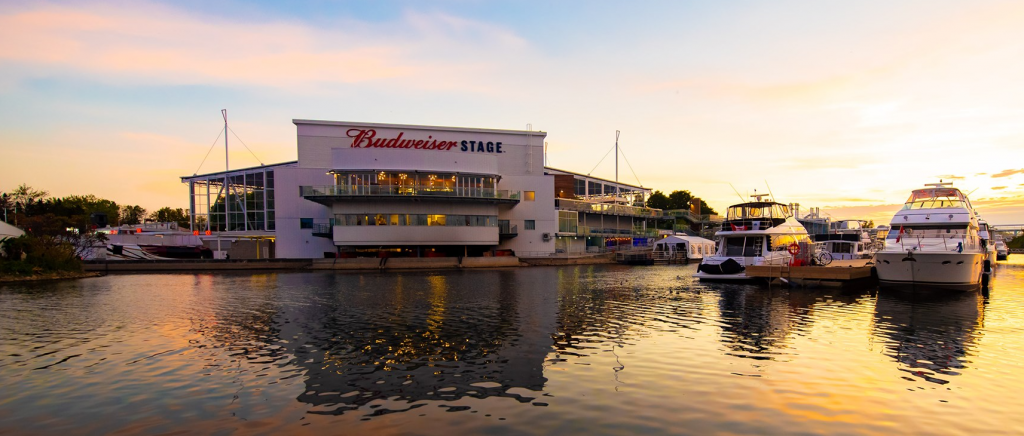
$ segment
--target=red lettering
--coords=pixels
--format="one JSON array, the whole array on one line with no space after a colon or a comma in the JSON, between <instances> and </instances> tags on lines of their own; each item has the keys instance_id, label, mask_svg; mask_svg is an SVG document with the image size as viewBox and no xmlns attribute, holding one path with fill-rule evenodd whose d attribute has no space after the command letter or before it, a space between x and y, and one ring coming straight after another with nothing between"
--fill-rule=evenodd
<instances>
[{"instance_id":1,"label":"red lettering","mask_svg":"<svg viewBox=\"0 0 1024 436\"><path fill-rule=\"evenodd\" d=\"M349 137L353 138L351 148L370 147L371 142L376 135L376 131L372 129L349 129L346 133ZM367 141L365 145L362 144L364 140Z\"/></svg>"},{"instance_id":2,"label":"red lettering","mask_svg":"<svg viewBox=\"0 0 1024 436\"><path fill-rule=\"evenodd\" d=\"M423 145L425 141L421 140L416 140L412 148L419 149L423 148Z\"/></svg>"}]
</instances>

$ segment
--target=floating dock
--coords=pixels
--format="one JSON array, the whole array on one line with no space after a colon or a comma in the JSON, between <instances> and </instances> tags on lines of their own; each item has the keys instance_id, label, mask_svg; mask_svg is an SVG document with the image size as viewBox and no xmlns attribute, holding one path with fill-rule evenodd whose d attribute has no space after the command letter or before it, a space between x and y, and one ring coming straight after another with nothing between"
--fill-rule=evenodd
<instances>
[{"instance_id":1,"label":"floating dock","mask_svg":"<svg viewBox=\"0 0 1024 436\"><path fill-rule=\"evenodd\" d=\"M744 273L749 277L763 278L771 280L778 279L809 281L817 281L842 283L871 278L873 265L868 263L870 259L858 259L854 260L837 260L826 266L789 266L767 265L747 266Z\"/></svg>"}]
</instances>

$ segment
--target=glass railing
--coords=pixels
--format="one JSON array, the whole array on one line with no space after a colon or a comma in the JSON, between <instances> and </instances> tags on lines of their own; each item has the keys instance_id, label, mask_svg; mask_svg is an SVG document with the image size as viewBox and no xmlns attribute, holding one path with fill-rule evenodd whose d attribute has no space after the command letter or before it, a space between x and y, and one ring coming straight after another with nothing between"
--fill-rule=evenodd
<instances>
[{"instance_id":1,"label":"glass railing","mask_svg":"<svg viewBox=\"0 0 1024 436\"><path fill-rule=\"evenodd\" d=\"M560 231L561 234L572 233L578 236L618 237L656 237L658 233L657 229L627 228L601 228L585 226L578 226L575 232L568 232Z\"/></svg>"},{"instance_id":2,"label":"glass railing","mask_svg":"<svg viewBox=\"0 0 1024 436\"><path fill-rule=\"evenodd\" d=\"M357 196L386 196L407 197L418 196L474 198L514 200L518 201L521 197L521 191L500 190L485 188L418 188L395 186L349 186L328 185L324 186L300 186L300 195L304 197Z\"/></svg>"},{"instance_id":3,"label":"glass railing","mask_svg":"<svg viewBox=\"0 0 1024 436\"><path fill-rule=\"evenodd\" d=\"M664 213L661 209L646 208L608 203L595 203L576 200L564 199L556 199L556 206L558 209L588 213L594 213L625 216L650 217L664 217Z\"/></svg>"}]
</instances>

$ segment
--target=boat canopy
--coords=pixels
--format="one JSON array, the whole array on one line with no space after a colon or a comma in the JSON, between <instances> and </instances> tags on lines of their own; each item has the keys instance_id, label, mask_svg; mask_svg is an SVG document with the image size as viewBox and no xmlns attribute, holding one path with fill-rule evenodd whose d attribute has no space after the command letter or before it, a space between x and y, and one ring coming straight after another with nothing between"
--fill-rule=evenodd
<instances>
[{"instance_id":1,"label":"boat canopy","mask_svg":"<svg viewBox=\"0 0 1024 436\"><path fill-rule=\"evenodd\" d=\"M727 211L727 220L770 219L780 219L784 220L793 215L787 205L774 202L749 202L730 206Z\"/></svg>"},{"instance_id":2,"label":"boat canopy","mask_svg":"<svg viewBox=\"0 0 1024 436\"><path fill-rule=\"evenodd\" d=\"M944 187L939 187L914 190L904 206L902 210L919 209L956 208L972 208L965 195L958 188Z\"/></svg>"}]
</instances>

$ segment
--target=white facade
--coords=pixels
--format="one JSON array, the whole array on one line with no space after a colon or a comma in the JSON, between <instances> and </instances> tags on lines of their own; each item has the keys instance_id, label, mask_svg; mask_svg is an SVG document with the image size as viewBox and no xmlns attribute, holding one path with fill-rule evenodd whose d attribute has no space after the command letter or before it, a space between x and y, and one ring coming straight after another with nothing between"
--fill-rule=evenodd
<instances>
[{"instance_id":1,"label":"white facade","mask_svg":"<svg viewBox=\"0 0 1024 436\"><path fill-rule=\"evenodd\" d=\"M641 206L650 189L543 167L544 132L325 121L293 120L297 130L297 161L181 178L190 185L192 229L221 241L233 239L274 240L275 258L315 258L354 255L363 256L480 256L510 250L520 256L544 256L558 251L587 252L649 236L648 221L662 216L661 211Z\"/></svg>"},{"instance_id":2,"label":"white facade","mask_svg":"<svg viewBox=\"0 0 1024 436\"><path fill-rule=\"evenodd\" d=\"M463 253L508 249L518 252L553 252L557 221L552 177L544 174L543 157L544 132L456 128L326 121L292 120L297 128L298 165L276 168L276 257L287 258L323 257L328 252L376 248L427 249ZM325 224L331 224L330 237L316 236L308 223L313 222L319 230ZM396 181L398 176L422 181L412 188ZM435 189L427 185L443 174L447 185ZM490 180L486 188L480 188L479 180ZM425 226L421 218L430 217Z\"/></svg>"}]
</instances>

